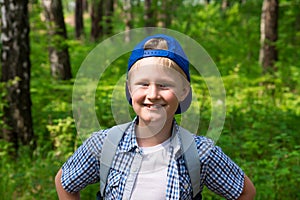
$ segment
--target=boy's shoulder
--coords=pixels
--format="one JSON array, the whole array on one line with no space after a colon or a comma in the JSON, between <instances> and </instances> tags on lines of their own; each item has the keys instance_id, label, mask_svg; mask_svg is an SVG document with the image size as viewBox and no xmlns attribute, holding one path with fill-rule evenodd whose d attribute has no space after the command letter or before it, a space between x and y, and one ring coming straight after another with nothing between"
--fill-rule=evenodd
<instances>
[{"instance_id":1,"label":"boy's shoulder","mask_svg":"<svg viewBox=\"0 0 300 200\"><path fill-rule=\"evenodd\" d=\"M196 143L197 149L202 148L206 148L213 147L215 146L215 142L211 139L207 137L202 135L198 135L194 133L192 133L188 130L180 126L178 126L178 131L183 131L187 134L191 134L194 139L195 143Z\"/></svg>"},{"instance_id":2,"label":"boy's shoulder","mask_svg":"<svg viewBox=\"0 0 300 200\"><path fill-rule=\"evenodd\" d=\"M132 133L133 126L133 122L129 122L127 123L121 124L113 126L109 128L105 128L92 133L90 137L84 142L87 143L91 143L95 144L101 148L104 144L107 139L111 145L116 145L117 147L120 141L122 142L121 139L126 140L127 142L131 140L132 136L130 133Z\"/></svg>"},{"instance_id":3,"label":"boy's shoulder","mask_svg":"<svg viewBox=\"0 0 300 200\"><path fill-rule=\"evenodd\" d=\"M210 152L216 148L215 142L211 139L205 136L193 134L194 139L196 147L198 151L198 154L200 158L200 160L206 160L207 158L210 154Z\"/></svg>"},{"instance_id":4,"label":"boy's shoulder","mask_svg":"<svg viewBox=\"0 0 300 200\"><path fill-rule=\"evenodd\" d=\"M103 142L106 137L107 137L108 133L108 131L111 129L109 128L104 128L106 129L102 129L94 132L84 141L87 142L93 141L97 142L95 141L99 142Z\"/></svg>"},{"instance_id":5,"label":"boy's shoulder","mask_svg":"<svg viewBox=\"0 0 300 200\"><path fill-rule=\"evenodd\" d=\"M194 133L194 139L197 146L199 149L202 146L214 147L215 146L215 142L211 139L205 136L199 135L195 135Z\"/></svg>"},{"instance_id":6,"label":"boy's shoulder","mask_svg":"<svg viewBox=\"0 0 300 200\"><path fill-rule=\"evenodd\" d=\"M103 141L106 137L112 133L119 133L119 132L123 134L124 133L126 133L128 128L134 123L132 122L127 122L127 123L116 125L108 128L104 128L94 132L91 135L87 140L101 140Z\"/></svg>"}]
</instances>

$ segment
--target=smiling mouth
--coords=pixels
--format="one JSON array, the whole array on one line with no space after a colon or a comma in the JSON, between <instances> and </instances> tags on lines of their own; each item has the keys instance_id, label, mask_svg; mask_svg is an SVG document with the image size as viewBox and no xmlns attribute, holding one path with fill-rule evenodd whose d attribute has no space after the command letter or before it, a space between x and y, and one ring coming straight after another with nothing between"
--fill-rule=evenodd
<instances>
[{"instance_id":1,"label":"smiling mouth","mask_svg":"<svg viewBox=\"0 0 300 200\"><path fill-rule=\"evenodd\" d=\"M143 104L144 106L150 109L159 109L165 106L166 105L156 104Z\"/></svg>"}]
</instances>

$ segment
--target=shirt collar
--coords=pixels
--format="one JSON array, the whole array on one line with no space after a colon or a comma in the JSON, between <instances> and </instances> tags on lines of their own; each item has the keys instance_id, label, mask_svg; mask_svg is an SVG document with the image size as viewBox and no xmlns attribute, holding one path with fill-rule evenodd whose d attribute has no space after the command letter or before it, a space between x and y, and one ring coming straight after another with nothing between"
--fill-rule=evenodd
<instances>
[{"instance_id":1,"label":"shirt collar","mask_svg":"<svg viewBox=\"0 0 300 200\"><path fill-rule=\"evenodd\" d=\"M135 117L132 122L127 129L124 134L123 138L120 143L119 150L120 153L123 153L132 151L139 148L135 132L135 128L138 120L138 117ZM176 156L175 157L180 154L180 140L178 135L179 127L175 120L173 120L172 132L171 139L171 149L172 147Z\"/></svg>"},{"instance_id":2,"label":"shirt collar","mask_svg":"<svg viewBox=\"0 0 300 200\"><path fill-rule=\"evenodd\" d=\"M136 116L128 127L124 134L123 138L120 142L119 147L120 148L119 151L121 153L130 152L130 151L135 149L139 147L138 146L135 133L135 127L137 122L137 118Z\"/></svg>"}]
</instances>

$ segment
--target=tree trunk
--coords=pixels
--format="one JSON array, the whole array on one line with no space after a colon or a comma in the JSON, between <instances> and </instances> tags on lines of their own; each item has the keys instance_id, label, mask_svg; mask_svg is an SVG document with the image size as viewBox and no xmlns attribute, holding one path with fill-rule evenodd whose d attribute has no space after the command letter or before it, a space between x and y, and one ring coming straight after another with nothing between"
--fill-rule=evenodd
<instances>
[{"instance_id":1,"label":"tree trunk","mask_svg":"<svg viewBox=\"0 0 300 200\"><path fill-rule=\"evenodd\" d=\"M1 27L2 33L1 37L2 49L1 53L2 69L2 74L1 81L5 83L6 89L6 94L3 99L6 103L3 119L4 125L1 136L7 141L13 143L15 149L18 150L19 144L26 145L34 144L33 137L34 139L32 124L31 108L30 85L30 70L31 66L30 57L30 52L29 33L30 29L29 25L28 8L28 0L5 0L0 2L1 8Z\"/></svg>"},{"instance_id":2,"label":"tree trunk","mask_svg":"<svg viewBox=\"0 0 300 200\"><path fill-rule=\"evenodd\" d=\"M88 4L88 0L82 0L82 6L84 11L87 12L88 12L88 8L89 8Z\"/></svg>"},{"instance_id":3,"label":"tree trunk","mask_svg":"<svg viewBox=\"0 0 300 200\"><path fill-rule=\"evenodd\" d=\"M229 1L227 0L222 0L221 9L224 11L226 11L229 6Z\"/></svg>"},{"instance_id":4,"label":"tree trunk","mask_svg":"<svg viewBox=\"0 0 300 200\"><path fill-rule=\"evenodd\" d=\"M102 22L104 13L103 10L103 0L92 0L91 3L91 40L94 41L98 40L99 38L103 36L103 27Z\"/></svg>"},{"instance_id":5,"label":"tree trunk","mask_svg":"<svg viewBox=\"0 0 300 200\"><path fill-rule=\"evenodd\" d=\"M294 20L294 25L295 29L294 27L295 33L293 35L292 40L294 43L295 44L299 44L299 39L300 39L299 35L297 38L297 33L299 33L300 31L300 12L298 12L300 11L296 12L295 21Z\"/></svg>"},{"instance_id":6,"label":"tree trunk","mask_svg":"<svg viewBox=\"0 0 300 200\"><path fill-rule=\"evenodd\" d=\"M170 27L171 23L171 17L173 13L172 10L172 2L169 0L164 0L162 1L161 2L161 8L158 10L160 11L159 14L159 19L158 26L165 28L166 28Z\"/></svg>"},{"instance_id":7,"label":"tree trunk","mask_svg":"<svg viewBox=\"0 0 300 200\"><path fill-rule=\"evenodd\" d=\"M272 73L276 70L275 63L278 59L278 55L275 43L277 41L278 37L278 26L278 0L264 0L262 8L261 23L261 40L260 38L261 46L260 50L259 61L263 69L264 74L268 72Z\"/></svg>"},{"instance_id":8,"label":"tree trunk","mask_svg":"<svg viewBox=\"0 0 300 200\"><path fill-rule=\"evenodd\" d=\"M126 30L125 35L125 42L130 42L131 40L131 38L129 30L131 30L133 26L132 25L133 14L132 11L132 5L131 0L124 0L123 4L124 16L125 32Z\"/></svg>"},{"instance_id":9,"label":"tree trunk","mask_svg":"<svg viewBox=\"0 0 300 200\"><path fill-rule=\"evenodd\" d=\"M111 35L113 32L113 22L112 18L113 20L114 6L114 1L112 0L104 0L105 4L104 2L105 7L104 11L105 9L104 15L105 13L105 20L104 35Z\"/></svg>"},{"instance_id":10,"label":"tree trunk","mask_svg":"<svg viewBox=\"0 0 300 200\"><path fill-rule=\"evenodd\" d=\"M155 27L156 25L155 11L154 7L155 7L156 0L145 0L144 3L144 17L145 27Z\"/></svg>"},{"instance_id":11,"label":"tree trunk","mask_svg":"<svg viewBox=\"0 0 300 200\"><path fill-rule=\"evenodd\" d=\"M207 5L210 4L210 0L205 0L205 4Z\"/></svg>"},{"instance_id":12,"label":"tree trunk","mask_svg":"<svg viewBox=\"0 0 300 200\"><path fill-rule=\"evenodd\" d=\"M79 39L84 35L84 30L83 13L83 1L81 0L76 0L75 11L75 36L78 40Z\"/></svg>"},{"instance_id":13,"label":"tree trunk","mask_svg":"<svg viewBox=\"0 0 300 200\"><path fill-rule=\"evenodd\" d=\"M67 80L72 78L68 46L66 42L67 38L67 34L64 19L62 4L61 0L42 0L43 5L44 9L45 19L47 24L49 41L48 49L49 53L49 57L51 69L51 74L54 78L62 80Z\"/></svg>"}]
</instances>

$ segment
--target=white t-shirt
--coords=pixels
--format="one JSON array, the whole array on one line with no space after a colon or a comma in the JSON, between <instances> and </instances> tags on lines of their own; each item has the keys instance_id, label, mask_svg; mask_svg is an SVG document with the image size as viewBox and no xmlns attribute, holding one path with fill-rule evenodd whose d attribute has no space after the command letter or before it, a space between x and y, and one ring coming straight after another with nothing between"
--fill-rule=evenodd
<instances>
[{"instance_id":1,"label":"white t-shirt","mask_svg":"<svg viewBox=\"0 0 300 200\"><path fill-rule=\"evenodd\" d=\"M167 180L167 174L168 166L170 159L169 146L170 148L170 138L161 144L151 147L140 147L143 151L143 156L141 166L134 185L131 197L132 200L158 200L165 199L166 194Z\"/></svg>"}]
</instances>

